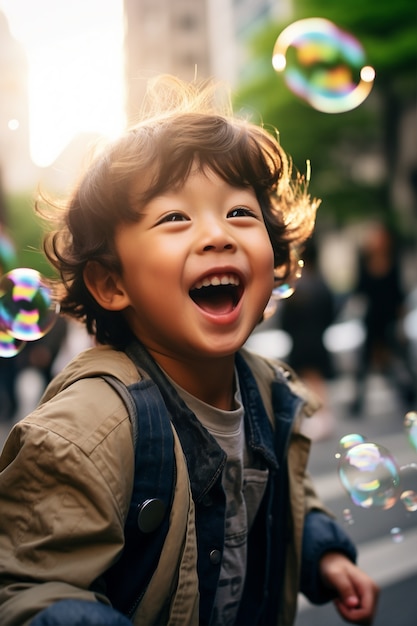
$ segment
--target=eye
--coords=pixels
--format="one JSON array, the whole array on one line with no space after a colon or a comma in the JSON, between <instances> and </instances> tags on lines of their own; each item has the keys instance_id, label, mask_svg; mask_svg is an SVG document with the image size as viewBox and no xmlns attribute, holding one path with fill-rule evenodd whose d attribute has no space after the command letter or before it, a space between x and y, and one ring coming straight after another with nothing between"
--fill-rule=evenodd
<instances>
[{"instance_id":1,"label":"eye","mask_svg":"<svg viewBox=\"0 0 417 626\"><path fill-rule=\"evenodd\" d=\"M228 214L229 219L230 218L243 217L257 217L256 213L252 210L247 207L243 206L237 206L232 209Z\"/></svg>"},{"instance_id":2,"label":"eye","mask_svg":"<svg viewBox=\"0 0 417 626\"><path fill-rule=\"evenodd\" d=\"M172 212L162 217L157 223L157 225L159 224L175 222L188 221L189 218L183 214L178 212Z\"/></svg>"}]
</instances>

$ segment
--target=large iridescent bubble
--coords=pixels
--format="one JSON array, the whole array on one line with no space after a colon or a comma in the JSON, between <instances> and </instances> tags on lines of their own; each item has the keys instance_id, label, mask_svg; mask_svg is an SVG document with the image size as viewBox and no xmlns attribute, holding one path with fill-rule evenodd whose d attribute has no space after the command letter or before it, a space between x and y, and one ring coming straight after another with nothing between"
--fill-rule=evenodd
<instances>
[{"instance_id":1,"label":"large iridescent bubble","mask_svg":"<svg viewBox=\"0 0 417 626\"><path fill-rule=\"evenodd\" d=\"M387 449L375 443L363 442L351 447L340 457L338 473L342 484L350 496L354 504L363 508L381 508L385 510L392 508L398 500L401 492L400 483L400 467Z\"/></svg>"},{"instance_id":2,"label":"large iridescent bubble","mask_svg":"<svg viewBox=\"0 0 417 626\"><path fill-rule=\"evenodd\" d=\"M306 101L315 109L327 113L339 113L351 110L359 106L371 92L375 75L374 69L365 63L365 54L363 48L356 38L342 30L329 20L321 18L309 18L296 21L283 30L277 39L273 51L272 64L277 73L283 73L285 82L291 91Z\"/></svg>"},{"instance_id":3,"label":"large iridescent bubble","mask_svg":"<svg viewBox=\"0 0 417 626\"><path fill-rule=\"evenodd\" d=\"M51 291L44 277L36 270L28 268L15 268L0 278L0 328L14 339L24 341L34 341L44 336L52 327L56 319L56 312L53 305Z\"/></svg>"}]
</instances>

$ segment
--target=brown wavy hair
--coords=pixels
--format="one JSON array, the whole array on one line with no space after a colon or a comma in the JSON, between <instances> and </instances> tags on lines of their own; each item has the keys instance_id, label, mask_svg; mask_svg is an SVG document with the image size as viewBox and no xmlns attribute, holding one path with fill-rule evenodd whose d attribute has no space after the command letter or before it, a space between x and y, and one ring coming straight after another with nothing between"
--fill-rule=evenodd
<instances>
[{"instance_id":1,"label":"brown wavy hair","mask_svg":"<svg viewBox=\"0 0 417 626\"><path fill-rule=\"evenodd\" d=\"M253 188L259 201L274 253L275 266L282 281L290 280L296 269L296 253L312 233L318 201L310 198L303 176L292 176L291 162L274 136L263 128L233 115L228 94L221 101L219 94L225 95L214 82L185 83L171 76L161 76L149 83L148 90L140 115L141 120L96 154L66 202L59 206L55 203L38 204L38 210L52 222L53 228L44 239L44 252L59 276L54 289L62 313L83 321L89 333L96 336L97 342L123 347L131 335L122 312L105 311L92 297L84 281L84 270L88 261L96 261L111 270L122 271L114 244L114 232L121 223L135 222L138 218L138 209L151 199L169 189L178 188L185 182L193 166L211 170L232 186ZM132 189L138 181L144 181L141 192L134 195Z\"/></svg>"}]
</instances>

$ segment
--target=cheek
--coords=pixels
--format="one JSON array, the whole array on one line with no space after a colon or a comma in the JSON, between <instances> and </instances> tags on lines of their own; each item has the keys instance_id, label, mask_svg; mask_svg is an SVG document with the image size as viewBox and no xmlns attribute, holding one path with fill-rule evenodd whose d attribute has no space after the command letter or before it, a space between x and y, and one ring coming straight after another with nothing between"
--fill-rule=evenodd
<instances>
[{"instance_id":1,"label":"cheek","mask_svg":"<svg viewBox=\"0 0 417 626\"><path fill-rule=\"evenodd\" d=\"M271 242L268 235L266 234L262 241L259 244L257 252L257 259L259 264L262 268L265 273L265 277L270 279L273 286L273 277L275 260L274 257L274 253Z\"/></svg>"}]
</instances>

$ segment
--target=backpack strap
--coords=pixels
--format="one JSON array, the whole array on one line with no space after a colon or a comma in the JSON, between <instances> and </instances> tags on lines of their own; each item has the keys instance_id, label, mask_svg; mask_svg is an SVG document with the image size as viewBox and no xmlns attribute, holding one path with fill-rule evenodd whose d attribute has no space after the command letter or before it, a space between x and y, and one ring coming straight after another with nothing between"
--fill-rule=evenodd
<instances>
[{"instance_id":1,"label":"backpack strap","mask_svg":"<svg viewBox=\"0 0 417 626\"><path fill-rule=\"evenodd\" d=\"M126 405L132 425L135 450L135 472L132 496L124 529L125 544L119 560L105 573L104 578L107 584L107 593L114 607L130 617L135 612L158 563L168 529L173 495L175 471L174 440L170 418L157 385L150 378L144 378L127 387L119 379L107 375L101 377L117 391Z\"/></svg>"},{"instance_id":2,"label":"backpack strap","mask_svg":"<svg viewBox=\"0 0 417 626\"><path fill-rule=\"evenodd\" d=\"M133 443L135 451L136 451L138 435L138 417L135 403L130 392L124 383L114 376L110 375L102 375L101 377L121 396L128 410L130 422L131 422L132 430Z\"/></svg>"}]
</instances>

